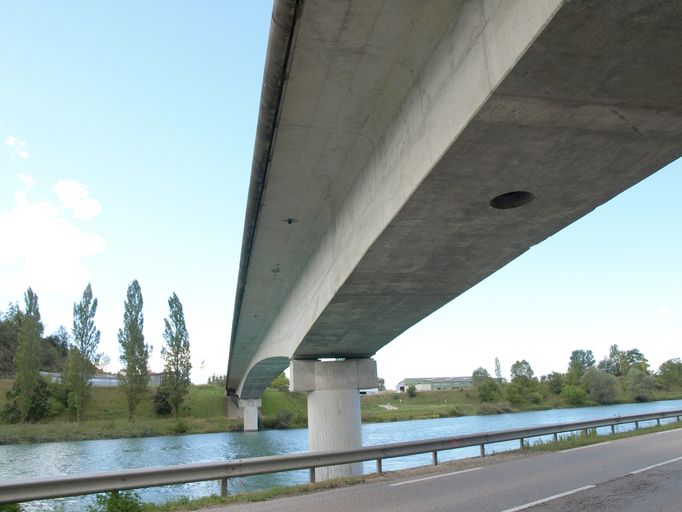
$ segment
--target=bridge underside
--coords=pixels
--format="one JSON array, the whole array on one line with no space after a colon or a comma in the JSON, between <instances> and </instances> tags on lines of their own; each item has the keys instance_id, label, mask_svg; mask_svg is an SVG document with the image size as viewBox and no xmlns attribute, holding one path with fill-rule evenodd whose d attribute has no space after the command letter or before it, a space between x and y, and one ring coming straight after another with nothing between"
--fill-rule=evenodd
<instances>
[{"instance_id":1,"label":"bridge underside","mask_svg":"<svg viewBox=\"0 0 682 512\"><path fill-rule=\"evenodd\" d=\"M364 19L349 15L366 2L335 2L335 9L346 13L333 45L317 44L317 59L306 58L314 45L306 35L332 33L322 5L306 2L297 26L265 194L246 277L245 293L232 342L228 385L243 397L256 398L289 358L368 358L399 334L537 244L680 156L682 149L682 42L682 4L674 1L640 0L549 2L463 2L448 12L447 25L438 24L438 38L406 87L389 89L401 100L389 103L380 133L354 138L370 141L362 159L352 153L354 145L322 145L308 164L302 154L317 131L334 127L327 135L367 132L368 117L349 120L342 100L361 85L362 66L357 64L335 88L323 80L315 90L314 65L352 51L353 34ZM497 209L490 205L493 197L513 191L529 191L535 199L519 208ZM389 10L419 13L415 2L386 2L376 7L375 22ZM309 187L319 191L317 210L300 213L299 199ZM363 99L380 103L390 85L384 83ZM402 47L409 38L385 42L386 46ZM354 51L370 55L376 48L366 45ZM277 356L277 364L257 366L260 361ZM328 169L343 152L338 169ZM259 378L246 377L255 367ZM334 110L322 120L322 109Z\"/></svg>"}]
</instances>

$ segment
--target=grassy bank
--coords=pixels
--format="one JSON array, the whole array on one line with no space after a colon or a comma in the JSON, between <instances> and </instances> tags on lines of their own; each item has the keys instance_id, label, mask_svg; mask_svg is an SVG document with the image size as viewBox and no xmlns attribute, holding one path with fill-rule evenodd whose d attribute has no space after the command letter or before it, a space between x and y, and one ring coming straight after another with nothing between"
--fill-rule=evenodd
<instances>
[{"instance_id":1,"label":"grassy bank","mask_svg":"<svg viewBox=\"0 0 682 512\"><path fill-rule=\"evenodd\" d=\"M134 421L128 422L125 397L118 388L92 388L92 399L81 423L73 422L67 410L57 410L55 414L41 423L25 425L0 424L0 444L28 443L130 437L143 437L192 433L204 433L241 430L241 421L227 419L224 414L223 387L211 385L192 385L187 397L185 411L180 419L158 416L154 410L152 397L155 390L151 390L139 405ZM418 393L413 398L404 393L390 392L361 397L362 422L383 422L524 411L566 407L560 396L550 394L539 403L514 405L505 401L482 403L474 390L444 390ZM307 426L307 404L305 394L283 392L267 389L263 396L261 428L294 428ZM0 379L0 410L4 407L5 393L11 386L11 381ZM660 391L653 399L660 400L681 398L680 393L664 392Z\"/></svg>"}]
</instances>

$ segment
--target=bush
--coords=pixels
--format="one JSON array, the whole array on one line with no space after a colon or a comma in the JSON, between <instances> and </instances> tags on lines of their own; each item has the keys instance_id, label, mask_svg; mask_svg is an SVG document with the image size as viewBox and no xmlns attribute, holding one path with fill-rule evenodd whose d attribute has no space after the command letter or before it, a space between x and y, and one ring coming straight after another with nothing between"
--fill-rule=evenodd
<instances>
[{"instance_id":1,"label":"bush","mask_svg":"<svg viewBox=\"0 0 682 512\"><path fill-rule=\"evenodd\" d=\"M584 374L581 380L587 391L591 400L604 404L615 403L618 393L618 382L616 377L602 370L595 368L589 368Z\"/></svg>"},{"instance_id":2,"label":"bush","mask_svg":"<svg viewBox=\"0 0 682 512\"><path fill-rule=\"evenodd\" d=\"M562 387L561 395L567 404L573 406L579 406L584 404L586 400L587 396L586 392L582 387L566 384Z\"/></svg>"},{"instance_id":3,"label":"bush","mask_svg":"<svg viewBox=\"0 0 682 512\"><path fill-rule=\"evenodd\" d=\"M32 396L27 420L30 422L37 422L46 417L50 416L52 413L50 406L51 393L47 383L41 377L38 381L38 385ZM21 421L21 416L17 404L17 395L16 382L6 394L7 400L4 409L1 414L2 420L9 423L17 423Z\"/></svg>"},{"instance_id":4,"label":"bush","mask_svg":"<svg viewBox=\"0 0 682 512\"><path fill-rule=\"evenodd\" d=\"M133 492L123 491L121 492L113 492L103 495L101 494L96 496L95 503L95 507L89 507L88 512L142 512L143 509L141 499Z\"/></svg>"},{"instance_id":5,"label":"bush","mask_svg":"<svg viewBox=\"0 0 682 512\"><path fill-rule=\"evenodd\" d=\"M628 391L633 399L637 402L651 401L655 387L655 379L636 368L631 368L627 377L627 385Z\"/></svg>"},{"instance_id":6,"label":"bush","mask_svg":"<svg viewBox=\"0 0 682 512\"><path fill-rule=\"evenodd\" d=\"M18 504L0 504L0 512L22 512L22 507Z\"/></svg>"},{"instance_id":7,"label":"bush","mask_svg":"<svg viewBox=\"0 0 682 512\"><path fill-rule=\"evenodd\" d=\"M408 397L413 398L415 397L417 393L416 388L414 384L409 384L406 391Z\"/></svg>"},{"instance_id":8,"label":"bush","mask_svg":"<svg viewBox=\"0 0 682 512\"><path fill-rule=\"evenodd\" d=\"M169 394L166 388L160 385L153 398L154 408L155 412L159 415L166 416L170 415L172 412L172 407L169 401Z\"/></svg>"},{"instance_id":9,"label":"bush","mask_svg":"<svg viewBox=\"0 0 682 512\"><path fill-rule=\"evenodd\" d=\"M477 389L477 393L479 398L482 402L494 402L500 398L500 392L498 384L491 378L486 378L482 383L478 385Z\"/></svg>"},{"instance_id":10,"label":"bush","mask_svg":"<svg viewBox=\"0 0 682 512\"><path fill-rule=\"evenodd\" d=\"M538 404L542 403L544 399L543 395L539 392L535 391L530 393L529 397L528 397L531 403Z\"/></svg>"},{"instance_id":11,"label":"bush","mask_svg":"<svg viewBox=\"0 0 682 512\"><path fill-rule=\"evenodd\" d=\"M525 402L524 391L523 387L517 383L512 383L507 386L506 393L507 400L513 405L520 405Z\"/></svg>"}]
</instances>

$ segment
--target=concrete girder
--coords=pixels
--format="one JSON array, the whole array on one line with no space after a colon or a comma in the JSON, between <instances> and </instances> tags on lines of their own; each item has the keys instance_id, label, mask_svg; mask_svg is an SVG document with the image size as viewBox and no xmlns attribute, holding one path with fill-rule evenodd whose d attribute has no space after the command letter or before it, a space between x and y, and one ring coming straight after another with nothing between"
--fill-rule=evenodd
<instances>
[{"instance_id":1,"label":"concrete girder","mask_svg":"<svg viewBox=\"0 0 682 512\"><path fill-rule=\"evenodd\" d=\"M630 0L622 2L580 1L509 1L423 2L423 6L451 5L454 11L440 14L436 40L423 62L397 67L384 78L402 76L405 89L360 88L363 108L374 101L387 112L368 136L357 123L363 118L344 115L344 99L363 83L350 78L349 60L335 61L334 41L349 51L364 38L351 38L354 29L369 34L355 53L374 53L373 37L388 36L382 29L376 34L361 20L382 20L380 12L362 17L353 10L379 4L349 1L305 5L299 24L280 115L273 151L260 231L255 232L254 255L244 274L250 277L240 314L235 319L227 387L239 387L251 363L272 352L302 358L370 356L396 336L527 250L682 155L682 67L678 61L682 50L682 4L674 1ZM522 208L507 210L492 209L489 201L500 193L528 189L536 199ZM326 87L325 75L335 68L344 72ZM344 121L325 131L320 119ZM409 3L387 2L384 7L399 10ZM344 140L341 133L357 134L356 144ZM308 81L314 86L306 97L302 84ZM318 211L309 210L312 197L317 197ZM318 196L306 195L306 190L318 190ZM384 96L399 101L382 104ZM409 37L393 43L399 48ZM409 77L398 70L413 69Z\"/></svg>"}]
</instances>

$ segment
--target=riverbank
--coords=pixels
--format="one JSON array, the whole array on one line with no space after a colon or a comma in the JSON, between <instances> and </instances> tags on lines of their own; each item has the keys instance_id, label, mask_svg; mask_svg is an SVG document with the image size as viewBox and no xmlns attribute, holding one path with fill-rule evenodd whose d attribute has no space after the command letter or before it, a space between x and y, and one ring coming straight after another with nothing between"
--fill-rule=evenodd
<instances>
[{"instance_id":1,"label":"riverbank","mask_svg":"<svg viewBox=\"0 0 682 512\"><path fill-rule=\"evenodd\" d=\"M93 398L81 423L72 422L67 411L59 411L46 421L34 424L0 424L0 444L15 444L160 436L237 431L241 430L241 421L227 419L223 414L224 400L222 387L210 385L192 385L186 400L186 409L180 419L156 415L151 391L140 404L134 422L127 421L126 406L123 395L118 388L92 388ZM410 398L406 393L388 392L361 397L362 419L364 423L372 423L534 411L569 407L559 395L549 394L538 403L525 403L513 405L505 401L489 403L479 401L475 390L444 390L419 393ZM267 389L263 396L263 406L261 412L261 428L271 429L302 428L307 426L307 404L305 395ZM657 391L654 400L682 399L682 393ZM5 392L11 385L11 381L0 380L0 409L4 408Z\"/></svg>"}]
</instances>

